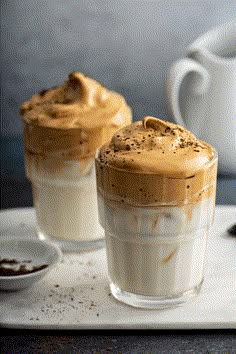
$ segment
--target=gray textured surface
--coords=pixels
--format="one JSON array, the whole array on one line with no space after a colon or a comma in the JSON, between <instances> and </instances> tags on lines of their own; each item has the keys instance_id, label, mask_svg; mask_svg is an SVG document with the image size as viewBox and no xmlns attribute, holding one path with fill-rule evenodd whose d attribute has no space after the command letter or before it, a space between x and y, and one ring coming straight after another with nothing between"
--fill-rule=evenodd
<instances>
[{"instance_id":1,"label":"gray textured surface","mask_svg":"<svg viewBox=\"0 0 236 354\"><path fill-rule=\"evenodd\" d=\"M38 334L35 332L24 332L18 335L12 336L10 330L7 335L2 336L2 353L55 353L67 353L100 354L111 353L117 354L140 353L179 354L188 354L192 353L203 354L208 353L221 354L225 353L230 354L236 353L236 338L232 331L196 331L190 331L183 333L183 331L154 331L150 332L146 331L132 332L128 331L119 333L109 332L109 335L103 331L94 332L54 332L53 336L50 332Z\"/></svg>"},{"instance_id":2,"label":"gray textured surface","mask_svg":"<svg viewBox=\"0 0 236 354\"><path fill-rule=\"evenodd\" d=\"M228 21L234 17L236 12L236 0L132 0L128 1L72 0L68 1L58 0L6 0L1 2L1 79L2 95L1 134L6 135L21 135L22 129L18 110L20 104L41 89L60 84L66 79L69 72L79 70L103 83L110 88L116 90L126 96L128 103L133 106L135 120L139 119L146 115L154 115L164 118L168 118L164 88L164 83L168 69L173 61L184 56L186 47L197 37L212 27Z\"/></svg>"}]
</instances>

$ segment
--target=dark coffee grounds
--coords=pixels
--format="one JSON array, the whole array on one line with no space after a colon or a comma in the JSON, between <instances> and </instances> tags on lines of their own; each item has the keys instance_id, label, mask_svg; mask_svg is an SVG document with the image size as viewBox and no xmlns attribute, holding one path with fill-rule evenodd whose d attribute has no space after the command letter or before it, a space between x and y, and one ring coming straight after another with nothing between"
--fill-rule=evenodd
<instances>
[{"instance_id":1,"label":"dark coffee grounds","mask_svg":"<svg viewBox=\"0 0 236 354\"><path fill-rule=\"evenodd\" d=\"M9 259L3 258L5 259L0 259L0 276L11 276L22 275L31 273L44 269L49 266L47 265L49 264L45 264L38 266L33 266L29 269L25 263L29 264L33 262L29 260L25 261L18 261L15 259ZM18 266L15 268L13 268L9 266Z\"/></svg>"}]
</instances>

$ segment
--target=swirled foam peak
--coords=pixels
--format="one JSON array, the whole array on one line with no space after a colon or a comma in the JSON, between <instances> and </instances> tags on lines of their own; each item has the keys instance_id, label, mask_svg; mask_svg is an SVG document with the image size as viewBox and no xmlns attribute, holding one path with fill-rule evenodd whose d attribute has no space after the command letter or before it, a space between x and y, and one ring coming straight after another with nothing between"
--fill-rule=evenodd
<instances>
[{"instance_id":1,"label":"swirled foam peak","mask_svg":"<svg viewBox=\"0 0 236 354\"><path fill-rule=\"evenodd\" d=\"M197 171L213 158L213 148L208 144L198 140L192 133L178 125L152 117L145 117L142 122L136 122L118 131L113 137L110 144L105 146L101 151L102 158L110 165L135 172L156 173L172 175L178 177L186 177Z\"/></svg>"},{"instance_id":2,"label":"swirled foam peak","mask_svg":"<svg viewBox=\"0 0 236 354\"><path fill-rule=\"evenodd\" d=\"M175 202L178 201L184 203L188 199L196 200L204 197L204 188L209 192L209 187L215 179L217 160L214 148L205 142L199 140L189 131L178 125L152 117L146 117L141 121L135 122L121 129L114 134L110 143L103 146L100 150L97 159L97 164L100 168L97 169L97 178L99 189L104 189L109 197L126 201L129 203L153 203L163 201ZM119 186L126 184L125 192L121 196L120 190L125 190ZM212 168L208 165L212 163ZM109 187L104 187L106 183Z\"/></svg>"},{"instance_id":3,"label":"swirled foam peak","mask_svg":"<svg viewBox=\"0 0 236 354\"><path fill-rule=\"evenodd\" d=\"M24 125L25 143L26 150L36 154L57 154L66 159L81 156L93 155L97 147L107 142L115 131L121 127L130 123L132 116L130 107L126 103L124 97L117 93L107 89L99 83L79 72L74 72L69 75L68 80L61 86L42 91L34 96L28 101L22 104L21 109L21 113Z\"/></svg>"}]
</instances>

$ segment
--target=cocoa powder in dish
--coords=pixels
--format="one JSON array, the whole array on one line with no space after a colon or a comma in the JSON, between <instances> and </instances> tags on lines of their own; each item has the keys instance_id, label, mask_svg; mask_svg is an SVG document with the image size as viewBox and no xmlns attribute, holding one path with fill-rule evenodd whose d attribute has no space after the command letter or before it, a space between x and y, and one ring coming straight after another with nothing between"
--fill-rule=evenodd
<instances>
[{"instance_id":1,"label":"cocoa powder in dish","mask_svg":"<svg viewBox=\"0 0 236 354\"><path fill-rule=\"evenodd\" d=\"M31 260L23 261L19 261L15 259L11 259L3 258L5 259L0 259L0 276L10 276L23 275L35 272L44 269L49 266L47 265L49 264L43 264L38 266L34 265L31 264L33 262ZM30 268L26 266L30 263Z\"/></svg>"}]
</instances>

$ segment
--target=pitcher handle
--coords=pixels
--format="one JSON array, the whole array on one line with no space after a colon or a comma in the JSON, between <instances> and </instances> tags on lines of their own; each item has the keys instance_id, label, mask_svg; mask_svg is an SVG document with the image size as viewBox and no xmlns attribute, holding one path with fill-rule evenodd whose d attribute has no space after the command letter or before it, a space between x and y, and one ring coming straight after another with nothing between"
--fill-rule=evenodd
<instances>
[{"instance_id":1,"label":"pitcher handle","mask_svg":"<svg viewBox=\"0 0 236 354\"><path fill-rule=\"evenodd\" d=\"M182 82L184 78L188 73L193 72L198 73L196 81L192 91L193 95L200 95L206 92L208 88L210 80L210 77L206 69L200 64L194 60L190 58L186 58L177 61L172 65L169 71L168 76L166 83L167 93L167 99L168 99L172 115L173 115L177 123L185 127L187 126L181 114L179 102L179 93Z\"/></svg>"}]
</instances>

